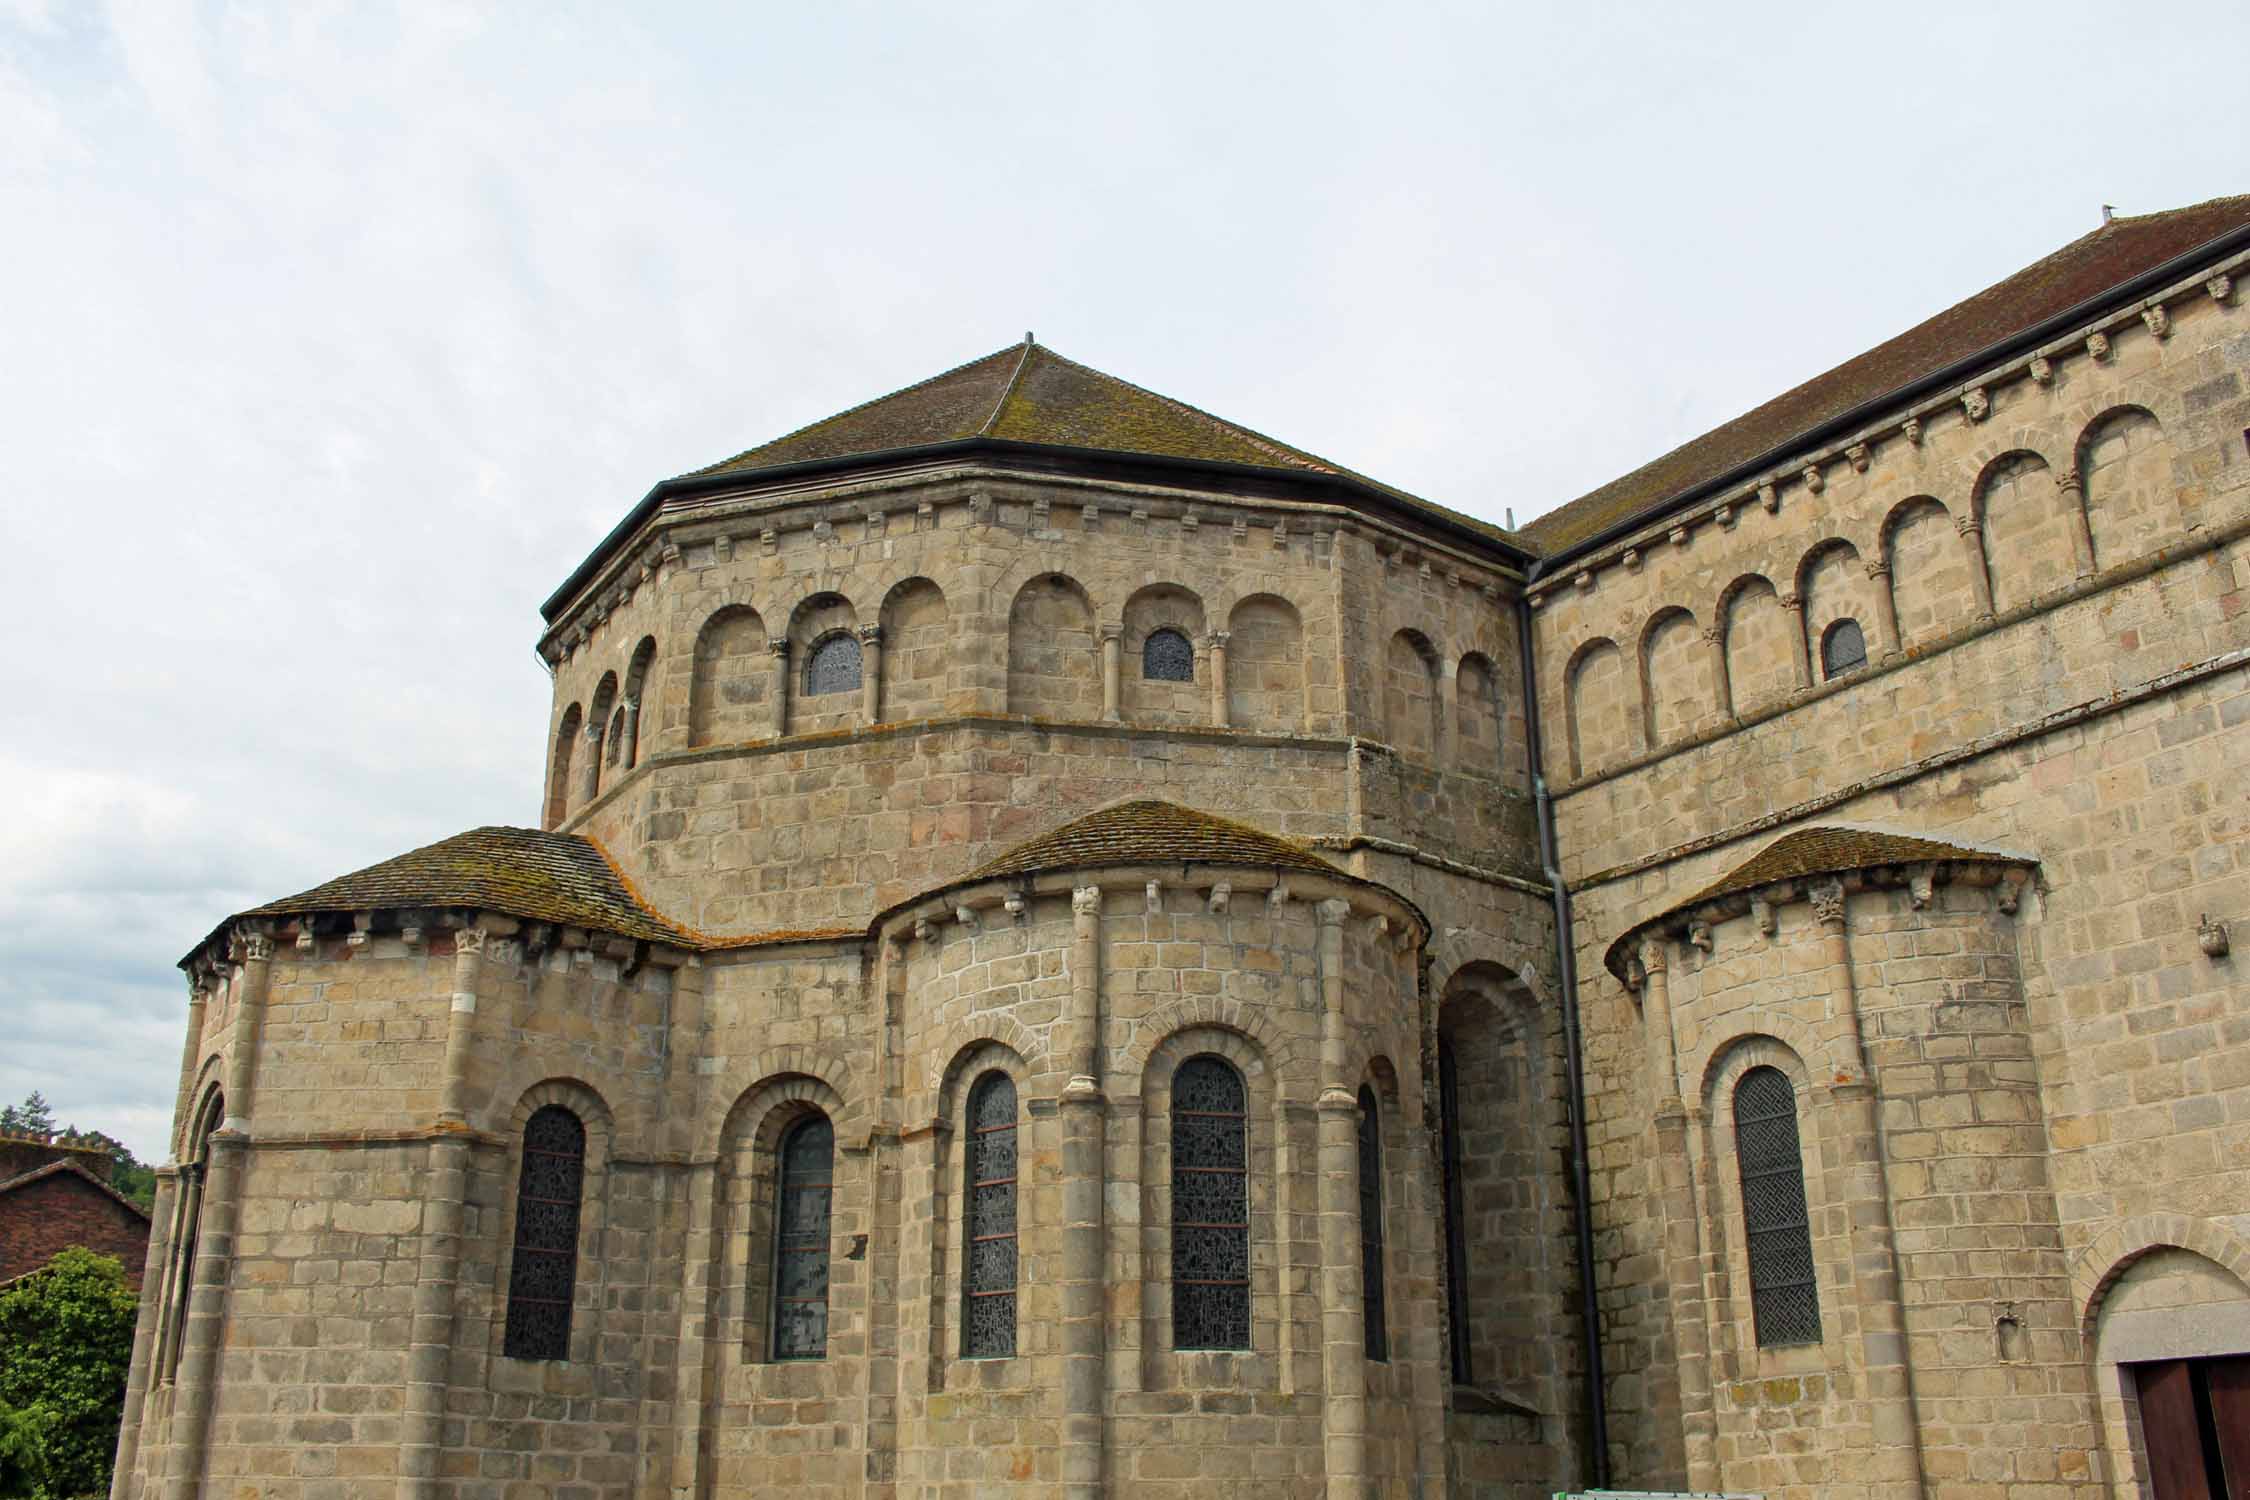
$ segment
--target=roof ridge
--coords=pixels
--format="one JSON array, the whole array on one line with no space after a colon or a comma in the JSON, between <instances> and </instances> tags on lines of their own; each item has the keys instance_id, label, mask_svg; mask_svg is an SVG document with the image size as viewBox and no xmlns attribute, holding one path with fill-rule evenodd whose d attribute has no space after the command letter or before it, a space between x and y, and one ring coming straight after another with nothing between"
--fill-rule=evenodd
<instances>
[{"instance_id":1,"label":"roof ridge","mask_svg":"<svg viewBox=\"0 0 2250 1500\"><path fill-rule=\"evenodd\" d=\"M1009 377L986 419L976 430L978 436L989 436L1012 395L1019 386L1031 355L1038 346L1028 334L1021 346L1021 353Z\"/></svg>"},{"instance_id":2,"label":"roof ridge","mask_svg":"<svg viewBox=\"0 0 2250 1500\"><path fill-rule=\"evenodd\" d=\"M775 446L818 428L826 426L885 402L937 383L1008 352L1010 345L995 350L820 418L739 451L734 454L676 476L683 479L708 475L725 468L762 449Z\"/></svg>"},{"instance_id":3,"label":"roof ridge","mask_svg":"<svg viewBox=\"0 0 2250 1500\"><path fill-rule=\"evenodd\" d=\"M79 1162L63 1159L48 1163L0 1182L0 1194L10 1192L41 1178L61 1172L66 1172L81 1178L142 1218L152 1220L152 1215L110 1183L106 1182Z\"/></svg>"}]
</instances>

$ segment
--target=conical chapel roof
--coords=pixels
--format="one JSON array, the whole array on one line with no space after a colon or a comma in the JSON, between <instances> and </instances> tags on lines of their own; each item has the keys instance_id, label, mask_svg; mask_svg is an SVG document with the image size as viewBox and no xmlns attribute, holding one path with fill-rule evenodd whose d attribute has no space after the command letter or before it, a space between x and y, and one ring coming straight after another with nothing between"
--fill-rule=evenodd
<instances>
[{"instance_id":1,"label":"conical chapel roof","mask_svg":"<svg viewBox=\"0 0 2250 1500\"><path fill-rule=\"evenodd\" d=\"M1332 481L1377 493L1407 508L1498 540L1512 539L1506 530L1418 497L1245 427L1061 356L1029 338L690 473L675 483L889 455L973 442L1254 469Z\"/></svg>"}]
</instances>

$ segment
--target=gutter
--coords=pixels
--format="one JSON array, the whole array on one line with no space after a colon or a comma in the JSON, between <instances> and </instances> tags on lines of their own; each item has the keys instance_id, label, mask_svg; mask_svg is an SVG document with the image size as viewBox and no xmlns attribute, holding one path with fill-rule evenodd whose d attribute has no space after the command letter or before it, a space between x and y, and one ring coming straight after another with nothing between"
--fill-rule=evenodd
<instances>
[{"instance_id":1,"label":"gutter","mask_svg":"<svg viewBox=\"0 0 2250 1500\"><path fill-rule=\"evenodd\" d=\"M1585 1350L1585 1399L1592 1487L1606 1490L1610 1481L1604 1369L1593 1255L1590 1176L1583 1057L1569 894L1560 866L1552 802L1542 770L1531 611L1527 592L1519 592L1515 602L1530 765L1536 807L1540 858L1553 906L1557 977L1564 1036L1570 1159L1582 1334Z\"/></svg>"},{"instance_id":2,"label":"gutter","mask_svg":"<svg viewBox=\"0 0 2250 1500\"><path fill-rule=\"evenodd\" d=\"M1000 439L979 436L734 472L681 476L657 482L540 607L542 620L550 626L606 561L615 547L647 521L668 500L682 496L869 466L954 457L976 452L1095 461L1113 467L1122 462L1161 470L1250 477L1336 491L1376 504L1417 524L1436 528L1485 550L1501 549L1519 569L1534 564L1536 554L1500 527L1484 530L1469 517L1453 518L1446 508L1395 493L1352 473L1294 469Z\"/></svg>"},{"instance_id":3,"label":"gutter","mask_svg":"<svg viewBox=\"0 0 2250 1500\"><path fill-rule=\"evenodd\" d=\"M2250 224L2220 235L2009 336L1893 390L1860 403L1709 479L1671 496L1655 506L1609 526L1584 541L1534 562L1527 583L1723 490L1732 488L1795 452L1826 442L1861 426L1881 411L1959 383L1985 367L2042 344L2117 302L2136 300L2181 277L2199 263L2250 245Z\"/></svg>"}]
</instances>

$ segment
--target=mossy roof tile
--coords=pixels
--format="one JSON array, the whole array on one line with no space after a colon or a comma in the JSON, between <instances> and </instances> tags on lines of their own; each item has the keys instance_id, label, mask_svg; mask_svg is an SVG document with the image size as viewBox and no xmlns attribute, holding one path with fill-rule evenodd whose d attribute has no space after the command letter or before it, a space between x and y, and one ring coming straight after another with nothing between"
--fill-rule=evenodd
<instances>
[{"instance_id":1,"label":"mossy roof tile","mask_svg":"<svg viewBox=\"0 0 2250 1500\"><path fill-rule=\"evenodd\" d=\"M1561 554L1720 477L1867 403L1878 400L1948 366L1975 355L2250 222L2250 194L2142 216L2120 217L1915 327L1527 524L1520 534L1543 554Z\"/></svg>"},{"instance_id":2,"label":"mossy roof tile","mask_svg":"<svg viewBox=\"0 0 2250 1500\"><path fill-rule=\"evenodd\" d=\"M1159 800L1136 800L1097 811L1016 845L967 875L962 883L1073 868L1142 864L1232 865L1302 870L1336 877L1345 873L1302 846L1242 823Z\"/></svg>"},{"instance_id":3,"label":"mossy roof tile","mask_svg":"<svg viewBox=\"0 0 2250 1500\"><path fill-rule=\"evenodd\" d=\"M1255 468L1348 481L1379 492L1406 508L1514 545L1511 532L1423 499L1194 407L1065 358L1044 346L1027 342L999 350L681 477L751 474L800 463L837 461L972 439Z\"/></svg>"},{"instance_id":4,"label":"mossy roof tile","mask_svg":"<svg viewBox=\"0 0 2250 1500\"><path fill-rule=\"evenodd\" d=\"M635 938L687 947L700 946L704 940L649 910L596 844L580 836L517 827L489 826L465 832L239 914L245 917L274 917L395 907L468 907L532 920L597 929Z\"/></svg>"}]
</instances>

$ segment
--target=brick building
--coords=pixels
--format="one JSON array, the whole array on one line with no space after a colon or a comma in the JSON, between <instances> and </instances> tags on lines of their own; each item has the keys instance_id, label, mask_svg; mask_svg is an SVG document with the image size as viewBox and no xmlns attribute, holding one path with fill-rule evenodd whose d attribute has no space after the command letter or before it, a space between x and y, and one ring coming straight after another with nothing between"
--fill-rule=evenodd
<instances>
[{"instance_id":1,"label":"brick building","mask_svg":"<svg viewBox=\"0 0 2250 1500\"><path fill-rule=\"evenodd\" d=\"M2250 198L2114 222L1907 333L1516 532L1503 531L1023 343L652 489L547 603L540 649L555 677L541 827L479 829L225 920L193 952L173 1166L162 1177L115 1493L171 1497L1543 1495L1581 1483L1855 1497L2200 1494L2250 1430L2250 992L2230 944L2250 915L2250 332L2236 281L2250 255Z\"/></svg>"},{"instance_id":2,"label":"brick building","mask_svg":"<svg viewBox=\"0 0 2250 1500\"><path fill-rule=\"evenodd\" d=\"M105 1148L82 1145L68 1139L39 1136L0 1136L0 1286L43 1267L62 1249L79 1246L119 1258L133 1287L140 1288L150 1240L150 1215L110 1186L113 1162Z\"/></svg>"}]
</instances>

